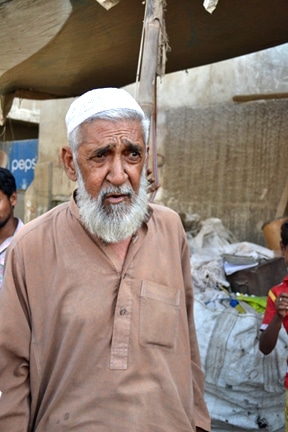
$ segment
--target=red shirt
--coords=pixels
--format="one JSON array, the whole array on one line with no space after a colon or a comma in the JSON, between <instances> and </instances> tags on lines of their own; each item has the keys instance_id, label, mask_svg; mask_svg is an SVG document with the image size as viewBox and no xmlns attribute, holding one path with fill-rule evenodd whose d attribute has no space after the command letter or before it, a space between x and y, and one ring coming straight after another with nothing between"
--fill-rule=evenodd
<instances>
[{"instance_id":1,"label":"red shirt","mask_svg":"<svg viewBox=\"0 0 288 432\"><path fill-rule=\"evenodd\" d=\"M288 293L288 275L287 275L280 284L272 288L268 293L267 303L266 308L263 319L262 324L260 328L261 330L265 330L270 323L272 319L276 313L275 302L276 298L282 293L284 292ZM283 320L283 325L287 333L288 333L288 313ZM286 389L288 389L288 370L286 373L284 384Z\"/></svg>"}]
</instances>

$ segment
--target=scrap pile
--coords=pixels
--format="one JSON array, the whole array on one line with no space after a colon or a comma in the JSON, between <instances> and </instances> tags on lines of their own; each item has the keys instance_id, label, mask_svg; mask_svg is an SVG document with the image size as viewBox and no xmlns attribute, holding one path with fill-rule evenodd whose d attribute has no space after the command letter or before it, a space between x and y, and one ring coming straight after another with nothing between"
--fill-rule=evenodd
<instances>
[{"instance_id":1,"label":"scrap pile","mask_svg":"<svg viewBox=\"0 0 288 432\"><path fill-rule=\"evenodd\" d=\"M202 365L205 372L205 397L212 420L212 431L256 431L260 429L271 432L283 431L285 398L284 379L286 370L287 344L287 336L285 330L281 329L276 348L266 357L259 351L259 330L266 304L268 289L281 281L287 272L284 262L279 256L275 258L273 250L248 242L238 242L231 232L223 227L221 220L213 218L202 221L198 215L180 215L186 232L191 252L192 279L195 298L195 319Z\"/></svg>"}]
</instances>

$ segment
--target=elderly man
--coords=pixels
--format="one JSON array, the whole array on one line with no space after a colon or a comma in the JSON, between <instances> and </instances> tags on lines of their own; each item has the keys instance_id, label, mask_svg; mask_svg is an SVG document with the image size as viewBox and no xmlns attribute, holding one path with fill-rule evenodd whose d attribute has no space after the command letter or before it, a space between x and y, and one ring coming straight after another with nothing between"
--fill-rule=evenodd
<instances>
[{"instance_id":1,"label":"elderly man","mask_svg":"<svg viewBox=\"0 0 288 432\"><path fill-rule=\"evenodd\" d=\"M190 432L210 430L210 422L203 396L203 373L201 369L193 316L193 296L191 282L189 250L179 216L169 209L148 203L146 174L148 121L138 103L124 90L110 88L93 90L81 96L73 102L66 116L69 146L62 149L64 168L69 178L79 184L69 203L62 204L26 225L14 239L9 250L5 271L3 292L0 301L0 331L1 337L0 360L0 430L18 432L55 432L60 431L95 432Z\"/></svg>"}]
</instances>

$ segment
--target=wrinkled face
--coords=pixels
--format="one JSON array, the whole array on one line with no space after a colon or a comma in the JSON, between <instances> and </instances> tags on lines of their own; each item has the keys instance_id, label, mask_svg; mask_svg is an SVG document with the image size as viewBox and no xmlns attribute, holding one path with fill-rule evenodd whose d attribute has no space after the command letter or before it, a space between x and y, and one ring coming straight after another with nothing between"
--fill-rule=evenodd
<instances>
[{"instance_id":1,"label":"wrinkled face","mask_svg":"<svg viewBox=\"0 0 288 432\"><path fill-rule=\"evenodd\" d=\"M16 202L16 195L15 193L10 196L10 198L8 198L0 189L0 228L2 228L7 223L9 219L14 217L13 213L13 209Z\"/></svg>"},{"instance_id":2,"label":"wrinkled face","mask_svg":"<svg viewBox=\"0 0 288 432\"><path fill-rule=\"evenodd\" d=\"M132 120L110 121L98 120L82 125L79 137L80 142L77 154L77 161L72 156L71 149L66 147L62 151L62 156L66 172L70 179L78 181L77 200L81 219L91 233L96 235L106 242L114 243L129 237L140 227L146 215L148 202L147 193L146 167L145 163L146 153L142 129L139 122Z\"/></svg>"},{"instance_id":3,"label":"wrinkled face","mask_svg":"<svg viewBox=\"0 0 288 432\"><path fill-rule=\"evenodd\" d=\"M137 193L139 189L141 173L144 165L146 152L141 125L137 121L126 120L114 122L103 120L97 120L93 122L84 124L81 129L81 143L78 149L78 155L77 159L86 190L91 197L96 198L99 194L102 188L107 188L110 186L130 186ZM104 206L107 204L116 204L122 202L129 203L129 197L120 194L118 195L108 195L103 202Z\"/></svg>"}]
</instances>

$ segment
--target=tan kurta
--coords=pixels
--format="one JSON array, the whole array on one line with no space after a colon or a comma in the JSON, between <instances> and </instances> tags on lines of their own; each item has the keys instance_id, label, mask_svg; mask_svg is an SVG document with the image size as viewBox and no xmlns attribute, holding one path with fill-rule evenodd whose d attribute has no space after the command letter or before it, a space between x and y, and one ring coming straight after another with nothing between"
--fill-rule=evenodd
<instances>
[{"instance_id":1,"label":"tan kurta","mask_svg":"<svg viewBox=\"0 0 288 432\"><path fill-rule=\"evenodd\" d=\"M23 227L8 250L3 290L0 300L0 388L2 395L0 402L0 432L56 432L60 431L89 432L195 432L195 424L209 431L210 421L203 398L203 375L200 365L193 318L193 301L188 244L178 214L166 208L152 205L153 211L148 222L144 224L131 244L123 268L105 252L105 247L89 236L79 221L77 208L72 198L70 203L62 204Z\"/></svg>"}]
</instances>

